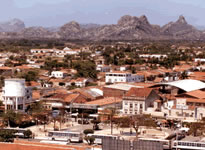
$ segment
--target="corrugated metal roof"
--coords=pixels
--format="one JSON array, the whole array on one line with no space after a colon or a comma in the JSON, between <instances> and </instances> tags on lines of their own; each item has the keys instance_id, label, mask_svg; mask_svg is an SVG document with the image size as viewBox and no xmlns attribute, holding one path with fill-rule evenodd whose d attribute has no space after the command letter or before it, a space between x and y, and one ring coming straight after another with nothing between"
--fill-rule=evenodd
<instances>
[{"instance_id":1,"label":"corrugated metal roof","mask_svg":"<svg viewBox=\"0 0 205 150\"><path fill-rule=\"evenodd\" d=\"M145 88L142 86L138 86L127 84L115 84L111 85L105 86L105 88L109 88L122 90L129 91L132 87L139 88Z\"/></svg>"},{"instance_id":2,"label":"corrugated metal roof","mask_svg":"<svg viewBox=\"0 0 205 150\"><path fill-rule=\"evenodd\" d=\"M198 80L186 79L187 80L182 80L170 82L156 84L155 86L159 86L163 85L172 86L179 88L187 92L193 91L196 90L205 89L205 83Z\"/></svg>"}]
</instances>

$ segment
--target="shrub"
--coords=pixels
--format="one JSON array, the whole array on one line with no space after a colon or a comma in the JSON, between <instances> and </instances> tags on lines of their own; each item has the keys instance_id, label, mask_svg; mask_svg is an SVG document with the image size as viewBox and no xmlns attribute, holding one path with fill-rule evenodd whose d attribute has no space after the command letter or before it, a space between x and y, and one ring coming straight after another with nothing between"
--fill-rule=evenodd
<instances>
[{"instance_id":1,"label":"shrub","mask_svg":"<svg viewBox=\"0 0 205 150\"><path fill-rule=\"evenodd\" d=\"M92 129L85 129L84 132L85 135L92 134L94 133L94 130Z\"/></svg>"},{"instance_id":2,"label":"shrub","mask_svg":"<svg viewBox=\"0 0 205 150\"><path fill-rule=\"evenodd\" d=\"M23 132L25 138L30 138L32 134L32 131L31 130L27 130Z\"/></svg>"}]
</instances>

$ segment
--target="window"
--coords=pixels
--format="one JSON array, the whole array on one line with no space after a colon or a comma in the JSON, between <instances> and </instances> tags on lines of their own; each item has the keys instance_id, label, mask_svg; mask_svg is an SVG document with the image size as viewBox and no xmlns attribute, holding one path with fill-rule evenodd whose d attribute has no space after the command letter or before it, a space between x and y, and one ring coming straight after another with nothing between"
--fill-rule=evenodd
<instances>
[{"instance_id":1,"label":"window","mask_svg":"<svg viewBox=\"0 0 205 150\"><path fill-rule=\"evenodd\" d=\"M124 102L125 105L128 105L128 102Z\"/></svg>"},{"instance_id":2,"label":"window","mask_svg":"<svg viewBox=\"0 0 205 150\"><path fill-rule=\"evenodd\" d=\"M141 103L140 106L141 110L143 107L143 105Z\"/></svg>"},{"instance_id":3,"label":"window","mask_svg":"<svg viewBox=\"0 0 205 150\"><path fill-rule=\"evenodd\" d=\"M130 108L133 108L133 104L130 104Z\"/></svg>"}]
</instances>

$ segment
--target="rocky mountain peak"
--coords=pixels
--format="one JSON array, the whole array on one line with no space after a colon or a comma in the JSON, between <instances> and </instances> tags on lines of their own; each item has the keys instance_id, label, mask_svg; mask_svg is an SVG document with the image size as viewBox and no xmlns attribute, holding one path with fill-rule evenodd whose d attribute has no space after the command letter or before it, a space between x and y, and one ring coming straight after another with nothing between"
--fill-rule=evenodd
<instances>
[{"instance_id":1,"label":"rocky mountain peak","mask_svg":"<svg viewBox=\"0 0 205 150\"><path fill-rule=\"evenodd\" d=\"M14 19L8 22L0 23L0 39L9 38L47 38L70 39L95 40L135 40L150 39L154 40L173 39L182 40L180 39L193 40L200 39L205 40L205 32L200 31L195 28L187 23L184 16L179 16L178 20L174 22L171 22L161 27L157 25L153 25L149 23L148 18L144 15L139 17L126 15L119 19L118 24L106 25L81 25L77 21L72 21L58 28L47 29L40 27L34 27L26 28L23 22L18 19Z\"/></svg>"},{"instance_id":2,"label":"rocky mountain peak","mask_svg":"<svg viewBox=\"0 0 205 150\"><path fill-rule=\"evenodd\" d=\"M144 23L147 24L149 24L148 18L144 15L143 15L139 17L139 20Z\"/></svg>"},{"instance_id":3,"label":"rocky mountain peak","mask_svg":"<svg viewBox=\"0 0 205 150\"><path fill-rule=\"evenodd\" d=\"M12 20L5 22L0 23L0 28L1 28L3 32L17 32L22 30L25 29L25 25L24 22L19 19L12 19Z\"/></svg>"},{"instance_id":4,"label":"rocky mountain peak","mask_svg":"<svg viewBox=\"0 0 205 150\"><path fill-rule=\"evenodd\" d=\"M182 15L180 15L177 21L176 22L176 23L187 24L187 22L184 16Z\"/></svg>"},{"instance_id":5,"label":"rocky mountain peak","mask_svg":"<svg viewBox=\"0 0 205 150\"><path fill-rule=\"evenodd\" d=\"M128 15L124 15L126 16L123 16L119 19L118 24L118 25L122 26L135 25L137 22L138 24L139 19L137 17Z\"/></svg>"}]
</instances>

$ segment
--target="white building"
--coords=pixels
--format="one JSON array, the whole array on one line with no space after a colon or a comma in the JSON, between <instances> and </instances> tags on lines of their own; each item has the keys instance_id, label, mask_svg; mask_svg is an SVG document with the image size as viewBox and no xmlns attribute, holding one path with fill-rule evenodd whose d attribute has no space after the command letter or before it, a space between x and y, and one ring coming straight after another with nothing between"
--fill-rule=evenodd
<instances>
[{"instance_id":1,"label":"white building","mask_svg":"<svg viewBox=\"0 0 205 150\"><path fill-rule=\"evenodd\" d=\"M80 87L85 87L86 85L87 84L91 82L93 82L93 80L89 78L88 79L84 78L76 78L78 79L74 79L70 80L68 84L67 85L67 86L71 86L73 82L75 86Z\"/></svg>"},{"instance_id":2,"label":"white building","mask_svg":"<svg viewBox=\"0 0 205 150\"><path fill-rule=\"evenodd\" d=\"M41 53L45 53L43 54L48 53L52 53L56 50L52 49L31 49L30 52L35 54L36 52L36 54Z\"/></svg>"},{"instance_id":3,"label":"white building","mask_svg":"<svg viewBox=\"0 0 205 150\"><path fill-rule=\"evenodd\" d=\"M141 58L159 58L157 59L163 58L167 58L167 55L159 54L142 54L138 56Z\"/></svg>"},{"instance_id":4,"label":"white building","mask_svg":"<svg viewBox=\"0 0 205 150\"><path fill-rule=\"evenodd\" d=\"M67 47L63 49L64 53L68 55L74 55L79 54L80 50L74 50Z\"/></svg>"},{"instance_id":5,"label":"white building","mask_svg":"<svg viewBox=\"0 0 205 150\"><path fill-rule=\"evenodd\" d=\"M133 74L125 72L118 71L116 72L112 72L106 73L105 82L108 83L124 82L140 82L144 81L144 76L142 75Z\"/></svg>"},{"instance_id":6,"label":"white building","mask_svg":"<svg viewBox=\"0 0 205 150\"><path fill-rule=\"evenodd\" d=\"M195 58L194 61L197 62L205 62L205 59L203 58Z\"/></svg>"},{"instance_id":7,"label":"white building","mask_svg":"<svg viewBox=\"0 0 205 150\"><path fill-rule=\"evenodd\" d=\"M104 72L110 72L111 68L110 66L104 65L97 65L96 68L97 71Z\"/></svg>"},{"instance_id":8,"label":"white building","mask_svg":"<svg viewBox=\"0 0 205 150\"><path fill-rule=\"evenodd\" d=\"M131 88L125 95L123 98L123 102L122 104L123 108L122 110L123 114L127 115L144 114L147 110L150 107L154 107L154 101L159 99L160 98L156 92L152 89L146 88Z\"/></svg>"},{"instance_id":9,"label":"white building","mask_svg":"<svg viewBox=\"0 0 205 150\"><path fill-rule=\"evenodd\" d=\"M75 55L80 53L80 50L74 50L70 48L67 47L62 50L56 49L31 49L30 52L34 54L41 54L39 53L44 54L48 54L53 56L62 57L66 55Z\"/></svg>"},{"instance_id":10,"label":"white building","mask_svg":"<svg viewBox=\"0 0 205 150\"><path fill-rule=\"evenodd\" d=\"M63 71L53 71L52 70L51 75L50 77L61 78L65 78L67 75L68 74Z\"/></svg>"},{"instance_id":11,"label":"white building","mask_svg":"<svg viewBox=\"0 0 205 150\"><path fill-rule=\"evenodd\" d=\"M4 85L2 94L3 100L3 101L6 110L10 110L13 109L17 111L25 111L26 107L26 104L30 104L32 101L32 92L31 88L25 86L25 79L18 79L12 78L14 79L5 79L5 87Z\"/></svg>"}]
</instances>

